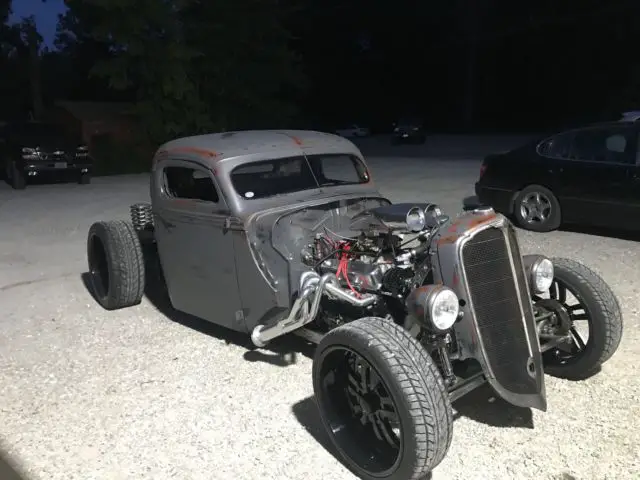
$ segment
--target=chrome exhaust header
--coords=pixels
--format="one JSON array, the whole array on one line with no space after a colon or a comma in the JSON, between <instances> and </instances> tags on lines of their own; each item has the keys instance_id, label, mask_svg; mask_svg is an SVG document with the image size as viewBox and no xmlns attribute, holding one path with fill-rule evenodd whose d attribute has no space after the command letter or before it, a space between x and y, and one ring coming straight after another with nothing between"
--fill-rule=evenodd
<instances>
[{"instance_id":1,"label":"chrome exhaust header","mask_svg":"<svg viewBox=\"0 0 640 480\"><path fill-rule=\"evenodd\" d=\"M264 347L269 341L298 329L315 319L318 313L321 299L323 294L348 302L355 306L364 307L372 305L376 300L376 296L371 294L364 295L359 299L341 287L334 273L327 273L321 277L316 272L308 271L301 274L299 296L295 301L289 315L272 326L259 325L254 328L251 335L252 342L258 347Z\"/></svg>"}]
</instances>

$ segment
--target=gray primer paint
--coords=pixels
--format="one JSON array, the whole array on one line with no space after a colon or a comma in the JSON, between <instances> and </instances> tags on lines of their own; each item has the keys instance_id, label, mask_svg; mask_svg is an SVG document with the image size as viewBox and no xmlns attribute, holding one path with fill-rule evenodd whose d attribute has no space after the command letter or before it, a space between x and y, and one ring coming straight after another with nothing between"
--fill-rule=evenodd
<instances>
[{"instance_id":1,"label":"gray primer paint","mask_svg":"<svg viewBox=\"0 0 640 480\"><path fill-rule=\"evenodd\" d=\"M211 298L202 304L183 287L185 299L172 296L172 301L180 309L239 331L248 332L258 324L275 320L290 308L298 287L299 276L307 268L300 262L300 251L323 226L344 231L349 218L365 209L391 202L382 196L371 180L364 184L324 187L254 200L244 198L235 191L229 173L237 166L255 161L316 154L347 154L356 156L366 167L366 162L358 148L348 140L333 134L311 131L283 130L267 130L220 133L182 138L168 142L161 146L154 157L151 186L151 195L156 223L162 225L162 219L185 201L168 198L162 191L162 167L168 164L194 166L210 172L222 198L216 210L208 213L211 221L226 232L218 241L228 249L225 257L220 255L219 262L227 262L232 250L235 258L235 269L233 277L226 271L214 271L212 267L203 266L199 276L209 268L211 284L218 284L227 293L216 300L220 303L234 301L226 286L237 278L242 314L240 319L233 317L227 312L211 311ZM191 248L204 249L210 248L211 238L190 238ZM189 273L174 279L174 284L184 285L193 283ZM166 252L160 256L168 265L175 253ZM185 208L191 211L202 207L188 201ZM162 252L163 237L171 237L166 232L159 235L159 247ZM226 219L227 228L220 226ZM211 295L215 295L216 289L211 288ZM197 232L206 232L202 227Z\"/></svg>"}]
</instances>

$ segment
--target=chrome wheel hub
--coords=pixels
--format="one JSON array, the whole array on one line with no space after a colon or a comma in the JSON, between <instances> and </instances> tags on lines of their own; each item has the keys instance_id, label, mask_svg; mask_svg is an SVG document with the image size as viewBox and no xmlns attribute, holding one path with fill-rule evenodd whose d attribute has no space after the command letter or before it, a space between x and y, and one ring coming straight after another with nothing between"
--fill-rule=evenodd
<instances>
[{"instance_id":1,"label":"chrome wheel hub","mask_svg":"<svg viewBox=\"0 0 640 480\"><path fill-rule=\"evenodd\" d=\"M520 214L524 221L529 224L540 223L547 221L550 216L552 209L551 201L549 199L545 194L538 192L532 192L523 198L520 204Z\"/></svg>"}]
</instances>

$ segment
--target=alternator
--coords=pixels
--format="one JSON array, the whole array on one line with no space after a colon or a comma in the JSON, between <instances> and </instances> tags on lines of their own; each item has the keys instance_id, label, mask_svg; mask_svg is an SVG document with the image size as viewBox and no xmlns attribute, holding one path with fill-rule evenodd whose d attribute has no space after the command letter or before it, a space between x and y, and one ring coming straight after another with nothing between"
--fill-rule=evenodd
<instances>
[{"instance_id":1,"label":"alternator","mask_svg":"<svg viewBox=\"0 0 640 480\"><path fill-rule=\"evenodd\" d=\"M134 227L137 231L152 230L153 228L153 217L152 208L150 204L146 203L136 203L130 207L130 211L132 223Z\"/></svg>"}]
</instances>

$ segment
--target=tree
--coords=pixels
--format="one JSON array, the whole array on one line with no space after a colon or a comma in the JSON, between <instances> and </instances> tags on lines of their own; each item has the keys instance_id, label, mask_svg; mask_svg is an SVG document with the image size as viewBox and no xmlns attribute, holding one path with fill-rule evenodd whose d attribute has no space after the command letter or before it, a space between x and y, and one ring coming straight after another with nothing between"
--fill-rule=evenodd
<instances>
[{"instance_id":1,"label":"tree","mask_svg":"<svg viewBox=\"0 0 640 480\"><path fill-rule=\"evenodd\" d=\"M96 23L100 10L96 8L89 2L72 2L72 7L58 17L58 23L54 43L56 50L56 55L50 59L55 64L47 83L53 85L58 95L73 100L107 101L112 100L132 100L130 90L119 91L109 88L108 79L92 74L95 65L113 57L112 46L109 41L97 39L92 35L92 28Z\"/></svg>"},{"instance_id":2,"label":"tree","mask_svg":"<svg viewBox=\"0 0 640 480\"><path fill-rule=\"evenodd\" d=\"M19 94L22 90L20 87L25 84L29 85L28 95L31 113L36 118L40 118L44 109L42 90L41 67L41 59L43 39L37 29L34 16L24 17L20 22L11 25L3 24L0 29L2 48L2 60L6 63L2 71L11 72L13 76L3 79L3 89L17 89ZM16 95L14 91L13 96L14 102Z\"/></svg>"},{"instance_id":3,"label":"tree","mask_svg":"<svg viewBox=\"0 0 640 480\"><path fill-rule=\"evenodd\" d=\"M275 0L236 0L232 2L220 0L69 0L68 5L72 15L83 21L82 27L93 40L109 46L109 57L96 62L91 73L108 79L111 87L120 90L133 87L137 93L138 109L151 136L159 141L173 136L242 127L251 124L252 119L264 122L290 113L289 105L279 100L281 91L295 81L294 59L287 46L287 34L280 24L280 9ZM76 41L60 35L59 40L68 51ZM68 25L63 30L72 31L78 26Z\"/></svg>"}]
</instances>

